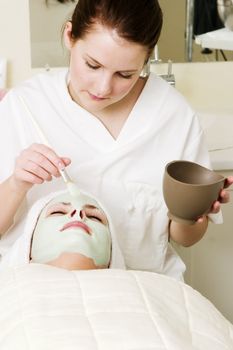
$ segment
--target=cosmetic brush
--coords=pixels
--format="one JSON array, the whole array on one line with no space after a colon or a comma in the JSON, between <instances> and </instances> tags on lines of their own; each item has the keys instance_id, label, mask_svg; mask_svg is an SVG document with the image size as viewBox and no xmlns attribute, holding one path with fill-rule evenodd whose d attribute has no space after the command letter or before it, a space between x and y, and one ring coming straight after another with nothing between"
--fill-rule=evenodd
<instances>
[{"instance_id":1,"label":"cosmetic brush","mask_svg":"<svg viewBox=\"0 0 233 350\"><path fill-rule=\"evenodd\" d=\"M24 108L27 113L27 115L30 119L36 130L42 142L42 143L51 148L52 148L41 128L34 117L27 104L22 96L19 96L19 98ZM72 180L70 176L69 176L65 167L63 169L59 169L60 174L63 180L66 185L69 192L72 196L75 196L80 192L77 186Z\"/></svg>"}]
</instances>

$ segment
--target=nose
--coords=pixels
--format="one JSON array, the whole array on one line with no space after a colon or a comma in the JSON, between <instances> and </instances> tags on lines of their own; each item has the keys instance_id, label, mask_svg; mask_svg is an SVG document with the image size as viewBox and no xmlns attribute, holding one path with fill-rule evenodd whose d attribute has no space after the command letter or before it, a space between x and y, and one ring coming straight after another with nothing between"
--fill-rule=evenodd
<instances>
[{"instance_id":1,"label":"nose","mask_svg":"<svg viewBox=\"0 0 233 350\"><path fill-rule=\"evenodd\" d=\"M109 96L112 90L112 76L109 74L102 74L102 75L99 82L97 89L98 93L97 94L98 97L105 97Z\"/></svg>"},{"instance_id":2,"label":"nose","mask_svg":"<svg viewBox=\"0 0 233 350\"><path fill-rule=\"evenodd\" d=\"M76 214L77 210L75 209L70 213L70 217L72 217Z\"/></svg>"},{"instance_id":3,"label":"nose","mask_svg":"<svg viewBox=\"0 0 233 350\"><path fill-rule=\"evenodd\" d=\"M80 216L78 217L82 219L86 218L85 211L84 210L80 210L78 213L76 209L74 209L70 214L71 219L73 217L75 216L73 215L77 215Z\"/></svg>"}]
</instances>

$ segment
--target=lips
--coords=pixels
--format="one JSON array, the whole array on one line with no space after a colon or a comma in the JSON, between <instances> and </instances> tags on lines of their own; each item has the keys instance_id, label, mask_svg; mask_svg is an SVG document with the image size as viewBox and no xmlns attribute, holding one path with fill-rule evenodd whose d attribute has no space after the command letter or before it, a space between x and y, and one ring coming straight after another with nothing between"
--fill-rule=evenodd
<instances>
[{"instance_id":1,"label":"lips","mask_svg":"<svg viewBox=\"0 0 233 350\"><path fill-rule=\"evenodd\" d=\"M94 95L89 92L89 96L92 97L90 98L96 101L102 101L108 99L104 97L99 97L95 95Z\"/></svg>"},{"instance_id":2,"label":"lips","mask_svg":"<svg viewBox=\"0 0 233 350\"><path fill-rule=\"evenodd\" d=\"M68 223L63 226L60 230L60 232L61 232L67 229L72 228L80 228L84 230L87 234L91 235L91 232L88 226L82 222L78 221L72 221Z\"/></svg>"}]
</instances>

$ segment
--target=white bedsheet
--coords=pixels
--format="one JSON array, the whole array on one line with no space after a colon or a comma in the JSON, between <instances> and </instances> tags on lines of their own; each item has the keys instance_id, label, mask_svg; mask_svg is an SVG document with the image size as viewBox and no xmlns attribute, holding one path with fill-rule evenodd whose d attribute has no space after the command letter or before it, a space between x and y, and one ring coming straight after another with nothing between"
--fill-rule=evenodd
<instances>
[{"instance_id":1,"label":"white bedsheet","mask_svg":"<svg viewBox=\"0 0 233 350\"><path fill-rule=\"evenodd\" d=\"M116 270L80 271L72 272L44 265L31 264L20 267L8 269L0 273L0 350L7 350L136 350L188 350L192 349L215 350L233 349L233 327L216 309L210 302L190 287L169 277L147 272Z\"/></svg>"}]
</instances>

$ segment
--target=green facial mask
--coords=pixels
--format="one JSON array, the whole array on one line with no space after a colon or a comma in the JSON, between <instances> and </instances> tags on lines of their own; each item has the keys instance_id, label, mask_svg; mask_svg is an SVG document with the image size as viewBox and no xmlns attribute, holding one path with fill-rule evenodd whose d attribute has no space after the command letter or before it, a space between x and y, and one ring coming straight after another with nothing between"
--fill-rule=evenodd
<instances>
[{"instance_id":1,"label":"green facial mask","mask_svg":"<svg viewBox=\"0 0 233 350\"><path fill-rule=\"evenodd\" d=\"M42 211L33 234L31 253L32 261L36 263L47 263L59 257L61 253L67 252L74 253L79 253L93 260L96 266L108 266L110 261L111 251L111 235L106 216L96 201L90 197L78 191L75 196L68 193L63 194L58 196L50 202L46 206Z\"/></svg>"}]
</instances>

